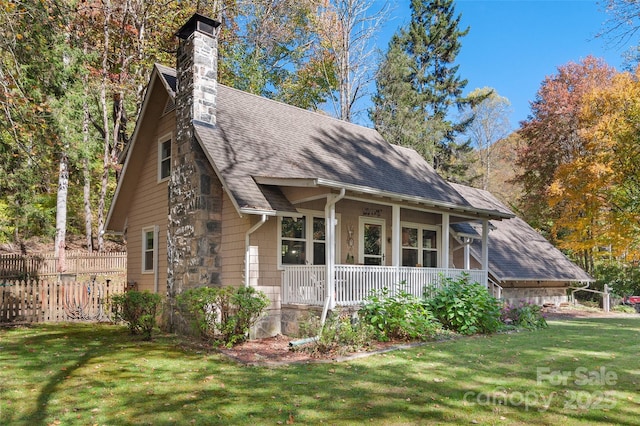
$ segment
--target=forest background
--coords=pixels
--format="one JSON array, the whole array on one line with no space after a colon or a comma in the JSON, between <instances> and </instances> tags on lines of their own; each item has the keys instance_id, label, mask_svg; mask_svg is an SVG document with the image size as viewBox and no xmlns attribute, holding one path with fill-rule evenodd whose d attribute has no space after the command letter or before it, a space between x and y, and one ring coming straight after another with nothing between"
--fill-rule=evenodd
<instances>
[{"instance_id":1,"label":"forest background","mask_svg":"<svg viewBox=\"0 0 640 426\"><path fill-rule=\"evenodd\" d=\"M630 52L625 70L618 71L599 58L588 57L577 63L558 64L557 72L542 81L528 117L515 132L508 123L509 101L490 87L478 88L463 96L467 82L460 74L456 58L470 29L461 27L454 0L411 1L411 22L397 30L384 51L372 43L391 8L389 3L355 0L208 0L191 2L128 0L0 0L0 244L25 250L26 242L36 238L53 243L55 251L64 250L67 240L81 236L87 251L105 251L109 237L104 224L120 170L120 158L131 138L153 63L173 65L176 46L174 31L196 11L222 21L219 37L219 79L220 83L352 122L364 114L388 141L417 149L444 178L490 190L598 280L598 286L609 283L619 295L640 293L640 80L637 46ZM635 39L640 6L635 2L607 0L609 19L599 35L613 39ZM367 112L354 109L367 96L372 98Z\"/></svg>"}]
</instances>

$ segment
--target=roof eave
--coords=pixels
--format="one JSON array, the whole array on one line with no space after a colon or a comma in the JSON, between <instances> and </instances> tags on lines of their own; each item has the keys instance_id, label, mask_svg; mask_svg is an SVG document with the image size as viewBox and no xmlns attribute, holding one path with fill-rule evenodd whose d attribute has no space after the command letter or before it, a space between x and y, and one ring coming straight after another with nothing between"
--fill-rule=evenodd
<instances>
[{"instance_id":1,"label":"roof eave","mask_svg":"<svg viewBox=\"0 0 640 426\"><path fill-rule=\"evenodd\" d=\"M412 202L428 206L451 211L456 213L468 215L474 217L500 220L516 217L512 214L508 214L494 210L488 210L480 209L427 199L420 197L386 191L375 188L350 184L346 184L341 182L318 178L317 185L331 188L340 189L344 188L351 191L372 195L390 198L408 202Z\"/></svg>"},{"instance_id":2,"label":"roof eave","mask_svg":"<svg viewBox=\"0 0 640 426\"><path fill-rule=\"evenodd\" d=\"M510 281L529 281L552 282L564 282L568 283L583 282L595 282L596 280L592 278L587 279L569 278L561 279L563 278L556 278L534 277L505 277L500 279L501 282Z\"/></svg>"},{"instance_id":3,"label":"roof eave","mask_svg":"<svg viewBox=\"0 0 640 426\"><path fill-rule=\"evenodd\" d=\"M374 196L387 197L395 200L411 202L446 210L479 218L494 219L500 220L513 218L516 215L504 213L496 210L487 210L441 202L410 195L381 190L376 188L346 183L323 178L288 178L257 176L253 176L254 180L259 184L280 186L303 187L324 187L334 189L342 189Z\"/></svg>"},{"instance_id":4,"label":"roof eave","mask_svg":"<svg viewBox=\"0 0 640 426\"><path fill-rule=\"evenodd\" d=\"M162 81L170 96L173 92L166 85L157 66L154 66L150 77L148 87L147 87L141 109L132 135L124 153L123 167L109 209L105 223L106 225L106 230L112 232L121 232L121 230L115 230L109 229L112 217L122 185L125 180L126 173L128 169L129 161L132 152L137 141L140 127L146 112L151 94L158 79Z\"/></svg>"}]
</instances>

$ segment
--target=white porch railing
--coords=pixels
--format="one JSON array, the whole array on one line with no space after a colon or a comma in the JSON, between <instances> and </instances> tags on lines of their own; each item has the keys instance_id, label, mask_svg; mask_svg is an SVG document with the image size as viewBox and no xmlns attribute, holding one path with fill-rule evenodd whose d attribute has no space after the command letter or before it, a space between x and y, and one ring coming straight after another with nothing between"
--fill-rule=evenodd
<instances>
[{"instance_id":1,"label":"white porch railing","mask_svg":"<svg viewBox=\"0 0 640 426\"><path fill-rule=\"evenodd\" d=\"M441 285L443 277L454 279L467 272L470 282L478 282L487 287L487 272L482 270L467 270L453 269L352 265L335 265L335 303L339 306L359 305L374 290L378 291L386 288L393 292L399 289L398 284L404 281L405 285L404 290L417 297L432 296L435 290ZM325 265L286 266L283 273L282 290L284 304L298 304L322 306L326 299L326 272Z\"/></svg>"}]
</instances>

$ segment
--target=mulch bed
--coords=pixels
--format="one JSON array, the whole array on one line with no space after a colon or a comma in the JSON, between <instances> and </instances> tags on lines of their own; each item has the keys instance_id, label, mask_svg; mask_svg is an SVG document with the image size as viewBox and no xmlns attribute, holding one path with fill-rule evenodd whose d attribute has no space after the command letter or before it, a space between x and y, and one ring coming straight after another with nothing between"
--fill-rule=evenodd
<instances>
[{"instance_id":1,"label":"mulch bed","mask_svg":"<svg viewBox=\"0 0 640 426\"><path fill-rule=\"evenodd\" d=\"M348 360L379 353L416 346L423 343L412 343L399 341L393 342L372 342L371 346L365 351L345 354L339 353L320 354L299 346L294 349L288 344L293 340L299 339L288 336L279 335L272 337L247 341L232 348L219 349L221 353L242 364L253 365L275 366L296 363L311 363L336 362ZM546 309L544 315L547 320L559 320L589 318L621 318L640 317L638 314L629 314L612 312L606 313L600 310L588 310L566 307L557 309Z\"/></svg>"},{"instance_id":2,"label":"mulch bed","mask_svg":"<svg viewBox=\"0 0 640 426\"><path fill-rule=\"evenodd\" d=\"M293 347L288 343L299 339L288 336L278 335L273 337L251 340L242 343L231 348L219 349L221 353L234 360L243 364L254 365L276 366L297 363L317 363L338 362L390 351L422 344L398 341L384 342L372 342L366 351L346 353L319 353L311 350L313 343L300 346Z\"/></svg>"}]
</instances>

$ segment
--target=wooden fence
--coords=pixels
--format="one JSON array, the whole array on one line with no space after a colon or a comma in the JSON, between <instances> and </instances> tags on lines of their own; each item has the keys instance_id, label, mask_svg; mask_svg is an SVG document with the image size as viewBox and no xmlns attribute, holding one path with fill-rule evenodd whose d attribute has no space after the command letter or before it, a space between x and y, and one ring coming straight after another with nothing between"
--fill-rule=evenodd
<instances>
[{"instance_id":1,"label":"wooden fence","mask_svg":"<svg viewBox=\"0 0 640 426\"><path fill-rule=\"evenodd\" d=\"M125 252L107 253L90 253L77 251L65 253L65 267L63 271L58 271L58 258L51 253L32 255L0 255L0 281L7 280L38 278L48 278L60 275L79 277L89 280L91 276L103 275L110 276L119 275L126 276L127 257Z\"/></svg>"},{"instance_id":2,"label":"wooden fence","mask_svg":"<svg viewBox=\"0 0 640 426\"><path fill-rule=\"evenodd\" d=\"M41 280L31 279L0 282L0 323L15 322L24 322L28 323L41 322L82 321L106 321L111 319L107 301L112 295L124 293L126 286L126 277L114 280L95 280L83 282L67 282L55 280Z\"/></svg>"}]
</instances>

